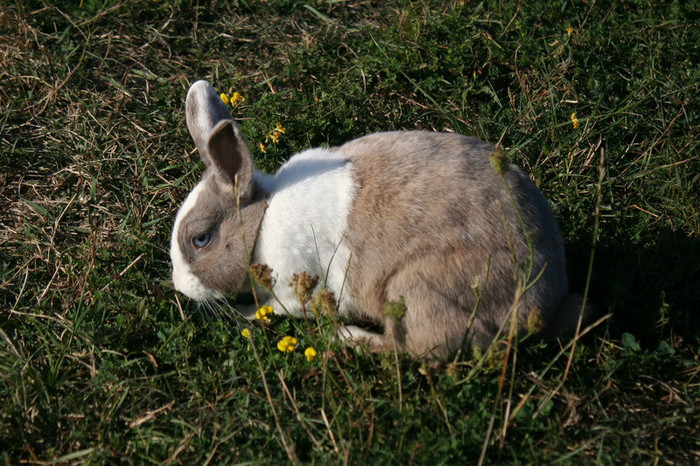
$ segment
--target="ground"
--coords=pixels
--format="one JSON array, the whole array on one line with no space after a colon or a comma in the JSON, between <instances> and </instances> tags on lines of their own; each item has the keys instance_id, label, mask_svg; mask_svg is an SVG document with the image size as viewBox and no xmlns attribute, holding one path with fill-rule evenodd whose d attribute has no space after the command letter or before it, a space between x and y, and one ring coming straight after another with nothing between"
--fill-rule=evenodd
<instances>
[{"instance_id":1,"label":"ground","mask_svg":"<svg viewBox=\"0 0 700 466\"><path fill-rule=\"evenodd\" d=\"M14 1L0 0L0 398L0 456L6 463L81 462L233 463L246 462L449 463L700 463L700 352L700 287L699 34L700 12L692 2L606 1L308 1ZM227 308L198 308L171 289L168 241L175 211L203 170L185 127L184 99L189 84L206 78L227 98L261 168L272 172L297 149L335 144L378 130L415 128L459 132L503 145L507 158L525 169L551 202L565 237L572 287L596 306L601 323L573 342L504 341L485 354L463 354L448 364L434 365L391 354L362 356L334 342L332 315L313 322L288 320L274 313L250 323L237 320Z\"/></svg>"}]
</instances>

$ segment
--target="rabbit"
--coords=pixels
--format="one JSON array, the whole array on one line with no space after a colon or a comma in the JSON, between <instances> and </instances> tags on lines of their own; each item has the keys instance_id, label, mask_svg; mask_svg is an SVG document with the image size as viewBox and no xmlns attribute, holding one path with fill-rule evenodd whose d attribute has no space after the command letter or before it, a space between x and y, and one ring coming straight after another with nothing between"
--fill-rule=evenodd
<instances>
[{"instance_id":1,"label":"rabbit","mask_svg":"<svg viewBox=\"0 0 700 466\"><path fill-rule=\"evenodd\" d=\"M515 165L504 163L500 174L489 161L495 147L465 135L422 131L396 131L371 134L334 148L314 148L295 154L274 174L264 174L254 168L248 144L210 83L198 80L190 87L186 100L186 123L207 170L177 212L171 239L172 278L175 289L197 301L216 301L250 288L249 266L256 263L269 265L275 280L272 293L262 294L260 303L297 317L306 317L289 283L293 274L304 272L322 277L321 284L335 294L341 326L337 337L353 346L367 347L371 352L394 351L432 358L448 358L467 345L486 349L499 334L507 333L512 310L516 310L519 333L526 333L536 321L545 337L571 335L580 319L587 320L591 310L578 295L569 295L563 240L549 203L529 178ZM387 316L386 305L402 300L404 316ZM376 331L357 326L367 321Z\"/></svg>"}]
</instances>

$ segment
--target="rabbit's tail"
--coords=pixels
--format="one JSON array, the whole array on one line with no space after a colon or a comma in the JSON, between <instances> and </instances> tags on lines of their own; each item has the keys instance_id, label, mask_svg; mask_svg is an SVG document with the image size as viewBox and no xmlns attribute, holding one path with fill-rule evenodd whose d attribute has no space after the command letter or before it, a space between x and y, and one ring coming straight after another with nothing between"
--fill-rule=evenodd
<instances>
[{"instance_id":1,"label":"rabbit's tail","mask_svg":"<svg viewBox=\"0 0 700 466\"><path fill-rule=\"evenodd\" d=\"M543 333L545 337L553 338L573 336L576 330L579 319L581 319L581 331L591 320L594 313L593 307L588 303L584 303L583 298L575 294L570 294L563 300L546 329Z\"/></svg>"}]
</instances>

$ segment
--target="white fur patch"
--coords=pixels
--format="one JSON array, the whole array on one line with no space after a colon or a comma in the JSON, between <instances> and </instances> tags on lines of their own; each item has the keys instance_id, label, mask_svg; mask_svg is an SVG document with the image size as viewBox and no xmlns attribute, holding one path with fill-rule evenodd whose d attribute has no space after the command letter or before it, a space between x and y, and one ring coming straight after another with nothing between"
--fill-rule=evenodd
<instances>
[{"instance_id":1,"label":"white fur patch","mask_svg":"<svg viewBox=\"0 0 700 466\"><path fill-rule=\"evenodd\" d=\"M170 253L171 259L173 265L172 278L175 289L181 292L190 298L199 301L208 301L221 299L222 295L217 291L206 288L198 277L193 274L179 245L178 237L181 221L196 205L199 195L204 189L204 183L200 182L190 193L178 211L172 232Z\"/></svg>"},{"instance_id":2,"label":"white fur patch","mask_svg":"<svg viewBox=\"0 0 700 466\"><path fill-rule=\"evenodd\" d=\"M282 307L293 315L301 317L300 307L289 284L293 274L304 272L318 275L339 301L339 309L341 313L349 307L349 299L343 297L343 289L351 253L343 240L347 227L347 217L353 202L356 190L352 174L352 165L343 154L323 149L310 149L294 156L280 168L276 175L256 177L261 186L271 194L254 253L253 262L268 264L272 269L276 279L275 294Z\"/></svg>"},{"instance_id":3,"label":"white fur patch","mask_svg":"<svg viewBox=\"0 0 700 466\"><path fill-rule=\"evenodd\" d=\"M192 84L188 91L187 98L188 102L196 103L195 106L196 112L188 116L188 127L197 145L205 144L213 129L220 120L230 118L228 111L220 100L211 84L203 80L199 80ZM220 107L224 107L222 112Z\"/></svg>"}]
</instances>

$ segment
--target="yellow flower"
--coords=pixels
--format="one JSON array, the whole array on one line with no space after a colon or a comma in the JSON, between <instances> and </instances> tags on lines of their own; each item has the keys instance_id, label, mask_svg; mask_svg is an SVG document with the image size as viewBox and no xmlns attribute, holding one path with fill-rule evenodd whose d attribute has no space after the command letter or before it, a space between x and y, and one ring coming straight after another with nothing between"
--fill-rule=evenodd
<instances>
[{"instance_id":1,"label":"yellow flower","mask_svg":"<svg viewBox=\"0 0 700 466\"><path fill-rule=\"evenodd\" d=\"M232 105L237 105L242 102L246 100L245 99L238 91L234 92L230 99L231 106Z\"/></svg>"},{"instance_id":2,"label":"yellow flower","mask_svg":"<svg viewBox=\"0 0 700 466\"><path fill-rule=\"evenodd\" d=\"M577 117L577 113L575 112L573 113L572 113L570 118L573 125L573 127L575 130L579 128L580 123Z\"/></svg>"},{"instance_id":3,"label":"yellow flower","mask_svg":"<svg viewBox=\"0 0 700 466\"><path fill-rule=\"evenodd\" d=\"M268 315L270 315L274 313L274 309L270 306L263 306L257 310L255 315L257 319L264 321L268 321Z\"/></svg>"},{"instance_id":4,"label":"yellow flower","mask_svg":"<svg viewBox=\"0 0 700 466\"><path fill-rule=\"evenodd\" d=\"M268 134L266 138L266 142L271 142L269 143L277 144L279 140L280 135L281 134L276 132L272 132Z\"/></svg>"},{"instance_id":5,"label":"yellow flower","mask_svg":"<svg viewBox=\"0 0 700 466\"><path fill-rule=\"evenodd\" d=\"M241 334L244 338L249 339L251 338L251 333L250 329L246 328L244 328L241 332Z\"/></svg>"},{"instance_id":6,"label":"yellow flower","mask_svg":"<svg viewBox=\"0 0 700 466\"><path fill-rule=\"evenodd\" d=\"M312 347L307 347L304 353L306 358L308 362L312 362L314 358L318 355L317 354L316 350Z\"/></svg>"},{"instance_id":7,"label":"yellow flower","mask_svg":"<svg viewBox=\"0 0 700 466\"><path fill-rule=\"evenodd\" d=\"M569 37L571 37L574 31L575 30L571 27L567 27L566 30L568 38Z\"/></svg>"},{"instance_id":8,"label":"yellow flower","mask_svg":"<svg viewBox=\"0 0 700 466\"><path fill-rule=\"evenodd\" d=\"M286 336L276 344L279 351L284 352L293 352L298 342L297 338L289 336Z\"/></svg>"},{"instance_id":9,"label":"yellow flower","mask_svg":"<svg viewBox=\"0 0 700 466\"><path fill-rule=\"evenodd\" d=\"M286 129L280 124L282 123L277 122L275 127L266 135L265 142L271 143L276 145L279 141L280 136L286 132Z\"/></svg>"},{"instance_id":10,"label":"yellow flower","mask_svg":"<svg viewBox=\"0 0 700 466\"><path fill-rule=\"evenodd\" d=\"M219 97L220 97L224 104L229 104L229 98L226 93L221 93Z\"/></svg>"},{"instance_id":11,"label":"yellow flower","mask_svg":"<svg viewBox=\"0 0 700 466\"><path fill-rule=\"evenodd\" d=\"M260 150L262 153L266 153L266 147L263 143L259 143L258 146Z\"/></svg>"}]
</instances>

